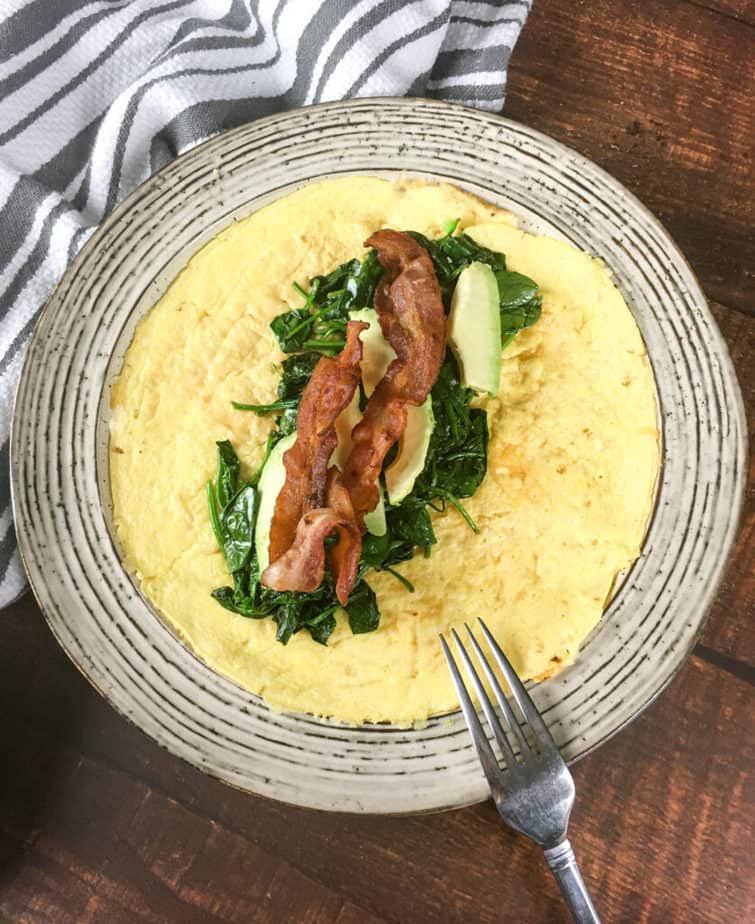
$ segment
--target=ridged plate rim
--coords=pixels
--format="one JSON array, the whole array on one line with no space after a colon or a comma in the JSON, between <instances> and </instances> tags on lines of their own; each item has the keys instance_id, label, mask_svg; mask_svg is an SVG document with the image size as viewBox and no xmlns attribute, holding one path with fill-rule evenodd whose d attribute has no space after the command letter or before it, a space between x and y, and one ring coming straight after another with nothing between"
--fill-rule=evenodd
<instances>
[{"instance_id":1,"label":"ridged plate rim","mask_svg":"<svg viewBox=\"0 0 755 924\"><path fill-rule=\"evenodd\" d=\"M13 502L21 552L35 594L50 627L75 664L113 706L171 752L236 787L298 805L349 812L401 813L452 808L484 799L487 791L459 713L434 719L424 729L340 725L297 714L272 712L261 700L209 669L155 616L124 571L108 530L106 469L107 391L129 319L145 311L188 255L233 216L309 180L344 173L408 173L446 178L469 188L605 258L637 319L655 371L659 391L665 460L656 509L642 555L573 666L532 690L568 760L579 759L622 728L657 696L683 664L696 639L732 545L744 493L746 440L743 403L728 353L689 265L660 223L623 186L581 155L536 131L499 116L429 100L373 99L323 104L265 118L219 135L178 158L132 193L90 239L65 274L40 317L24 362L14 416L11 447ZM141 256L141 276L131 281L123 273ZM663 291L668 304L656 307L647 293ZM183 227L181 218L196 205L206 209L197 223L195 210ZM158 267L149 266L148 257L167 245ZM686 526L679 518L684 501L692 505ZM668 558L676 539L685 557ZM669 527L669 506L678 508L674 528ZM588 700L574 699L581 689L592 691ZM74 392L60 391L78 375ZM632 627L648 635L645 648Z\"/></svg>"}]
</instances>

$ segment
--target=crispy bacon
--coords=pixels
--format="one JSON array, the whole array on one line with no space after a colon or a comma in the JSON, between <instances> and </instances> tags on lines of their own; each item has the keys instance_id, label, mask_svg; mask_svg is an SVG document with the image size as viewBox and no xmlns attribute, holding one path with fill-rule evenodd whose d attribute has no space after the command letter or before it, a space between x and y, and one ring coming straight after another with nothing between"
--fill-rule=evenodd
<instances>
[{"instance_id":1,"label":"crispy bacon","mask_svg":"<svg viewBox=\"0 0 755 924\"><path fill-rule=\"evenodd\" d=\"M342 605L346 605L355 582L361 550L361 531L355 519L350 497L344 486L339 471L334 467L329 470L327 494L328 506L309 510L302 516L298 523L293 544L286 552L267 567L262 578L264 584L274 590L310 592L318 588L324 577L325 559L324 540L334 532L338 533L338 542L330 552L330 566L336 582L336 597Z\"/></svg>"},{"instance_id":2,"label":"crispy bacon","mask_svg":"<svg viewBox=\"0 0 755 924\"><path fill-rule=\"evenodd\" d=\"M329 461L337 442L335 421L351 400L360 380L361 371L362 345L358 335L369 326L363 322L351 321L347 326L345 347L337 356L320 359L302 395L297 416L297 440L283 457L286 474L285 482L278 496L271 525L269 545L269 559L272 564L291 548L295 541L298 524L306 512L324 507ZM263 583L267 584L264 574Z\"/></svg>"},{"instance_id":3,"label":"crispy bacon","mask_svg":"<svg viewBox=\"0 0 755 924\"><path fill-rule=\"evenodd\" d=\"M357 521L349 492L346 488L340 471L333 466L329 473L327 496L328 505L341 520L341 527L339 531L339 541L330 551L329 559L330 569L336 583L336 596L340 603L345 606L356 581L359 561L361 553L361 539L362 531Z\"/></svg>"},{"instance_id":4,"label":"crispy bacon","mask_svg":"<svg viewBox=\"0 0 755 924\"><path fill-rule=\"evenodd\" d=\"M262 582L273 590L310 592L316 590L324 578L326 537L336 532L339 540L330 552L330 568L336 582L336 597L345 606L357 577L364 514L374 509L379 498L377 481L387 453L404 432L407 417L405 405L422 405L436 380L445 352L445 320L440 290L429 254L407 234L385 229L372 235L365 244L375 248L384 271L374 297L383 333L397 354L370 398L361 421L352 431L352 447L342 476L335 467L327 468L337 441L335 420L352 398L359 381L362 350L359 334L368 326L360 322L349 322L345 348L338 356L320 360L302 396L297 417L297 440L284 456L286 480L276 502L270 536L270 563L262 576Z\"/></svg>"},{"instance_id":5,"label":"crispy bacon","mask_svg":"<svg viewBox=\"0 0 755 924\"><path fill-rule=\"evenodd\" d=\"M368 402L362 419L352 432L352 444L350 453L344 466L344 477L358 521L362 523L365 514L375 509L380 497L378 481L386 455L402 434L406 426L407 416L404 401L392 400L386 397L379 384Z\"/></svg>"},{"instance_id":6,"label":"crispy bacon","mask_svg":"<svg viewBox=\"0 0 755 924\"><path fill-rule=\"evenodd\" d=\"M387 229L374 233L364 245L374 247L385 270L376 290L374 300L383 333L397 354L380 384L388 397L418 406L423 403L436 380L445 355L446 341L446 323L440 289L431 259L426 250L407 234Z\"/></svg>"},{"instance_id":7,"label":"crispy bacon","mask_svg":"<svg viewBox=\"0 0 755 924\"><path fill-rule=\"evenodd\" d=\"M344 467L344 482L350 494L356 516L361 524L365 514L375 508L379 499L377 481L386 455L404 431L406 424L406 404L418 406L424 402L436 380L445 354L446 324L440 290L431 259L426 250L407 234L387 229L376 232L364 244L375 248L384 271L375 293L375 304L383 333L397 354L370 398L362 419L352 432L352 448Z\"/></svg>"}]
</instances>

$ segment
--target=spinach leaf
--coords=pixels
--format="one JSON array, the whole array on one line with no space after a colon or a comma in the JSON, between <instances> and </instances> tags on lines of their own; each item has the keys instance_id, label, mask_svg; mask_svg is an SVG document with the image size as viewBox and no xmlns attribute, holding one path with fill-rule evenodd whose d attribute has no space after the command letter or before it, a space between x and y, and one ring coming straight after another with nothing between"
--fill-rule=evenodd
<instances>
[{"instance_id":1,"label":"spinach leaf","mask_svg":"<svg viewBox=\"0 0 755 924\"><path fill-rule=\"evenodd\" d=\"M309 292L305 292L300 286L295 287L305 298L305 305L279 315L271 322L271 328L283 351L289 354L311 350L329 354L342 348L344 343L344 332L349 319L348 311L352 309L371 306L375 287L383 271L374 251L369 251L364 260L353 259L341 265L328 274L314 277L311 281Z\"/></svg>"},{"instance_id":2,"label":"spinach leaf","mask_svg":"<svg viewBox=\"0 0 755 924\"><path fill-rule=\"evenodd\" d=\"M206 483L206 496L210 521L212 529L219 547L222 551L223 545L223 537L221 529L217 504L215 485L211 480Z\"/></svg>"},{"instance_id":3,"label":"spinach leaf","mask_svg":"<svg viewBox=\"0 0 755 924\"><path fill-rule=\"evenodd\" d=\"M432 483L441 496L451 496L462 498L473 496L486 474L488 434L486 411L479 409L470 409L463 442L436 448L436 452L432 460L433 468L433 476Z\"/></svg>"},{"instance_id":4,"label":"spinach leaf","mask_svg":"<svg viewBox=\"0 0 755 924\"><path fill-rule=\"evenodd\" d=\"M321 354L316 352L307 352L293 355L288 357L283 361L281 369L282 371L277 393L280 400L285 401L294 399L298 402L305 387L311 377L315 367L321 358Z\"/></svg>"},{"instance_id":5,"label":"spinach leaf","mask_svg":"<svg viewBox=\"0 0 755 924\"><path fill-rule=\"evenodd\" d=\"M252 552L254 522L256 514L257 495L255 485L251 481L238 488L239 460L229 441L221 441L217 443L218 457L216 481L207 483L207 497L210 519L216 539L225 559L229 572L234 573L240 571L247 563Z\"/></svg>"},{"instance_id":6,"label":"spinach leaf","mask_svg":"<svg viewBox=\"0 0 755 924\"><path fill-rule=\"evenodd\" d=\"M240 466L239 460L230 442L226 440L216 442L217 450L217 471L215 491L217 503L222 511L237 491Z\"/></svg>"},{"instance_id":7,"label":"spinach leaf","mask_svg":"<svg viewBox=\"0 0 755 924\"><path fill-rule=\"evenodd\" d=\"M334 613L338 607L334 605L324 611L317 616L309 620L305 625L313 639L320 644L327 645L328 640L332 633L336 627L336 619Z\"/></svg>"},{"instance_id":8,"label":"spinach leaf","mask_svg":"<svg viewBox=\"0 0 755 924\"><path fill-rule=\"evenodd\" d=\"M376 570L387 570L390 566L410 559L414 556L415 548L415 543L392 533L390 521L391 513L390 509L387 513L388 528L385 535L380 537L367 533L363 536L360 563L361 573L365 573L369 568Z\"/></svg>"},{"instance_id":9,"label":"spinach leaf","mask_svg":"<svg viewBox=\"0 0 755 924\"><path fill-rule=\"evenodd\" d=\"M370 568L379 571L390 557L394 540L388 528L383 536L374 536L370 533L365 533L362 537L362 552L359 563L363 573ZM413 548L409 557L415 553Z\"/></svg>"},{"instance_id":10,"label":"spinach leaf","mask_svg":"<svg viewBox=\"0 0 755 924\"><path fill-rule=\"evenodd\" d=\"M231 402L233 407L238 410L252 411L259 416L264 416L274 411L289 410L298 407L299 399L291 399L279 400L266 405L260 405L250 404L234 401Z\"/></svg>"},{"instance_id":11,"label":"spinach leaf","mask_svg":"<svg viewBox=\"0 0 755 924\"><path fill-rule=\"evenodd\" d=\"M431 398L435 423L428 453L428 458L443 452L444 448L455 448L464 441L468 429L470 405L474 394L472 390L461 385L457 364L448 350L436 382L431 391Z\"/></svg>"},{"instance_id":12,"label":"spinach leaf","mask_svg":"<svg viewBox=\"0 0 755 924\"><path fill-rule=\"evenodd\" d=\"M256 557L253 553L246 566L233 574L235 588L221 587L212 592L213 599L230 611L243 616L256 619L272 617L277 626L276 638L285 645L296 632L307 629L314 640L324 645L336 627L335 612L338 608L332 579L327 574L322 585L313 593L280 592L264 587L259 581L259 570Z\"/></svg>"},{"instance_id":13,"label":"spinach leaf","mask_svg":"<svg viewBox=\"0 0 755 924\"><path fill-rule=\"evenodd\" d=\"M488 437L487 416L484 410L471 407L473 391L461 386L455 359L448 351L437 381L431 392L435 425L430 441L423 471L415 482L412 493L407 500L420 500L431 506L439 499L443 510L447 501L457 508L473 530L477 531L477 527L461 503L460 498L469 497L476 491L486 474Z\"/></svg>"},{"instance_id":14,"label":"spinach leaf","mask_svg":"<svg viewBox=\"0 0 755 924\"><path fill-rule=\"evenodd\" d=\"M366 581L362 580L354 589L348 602L346 608L348 614L350 627L353 634L361 634L377 630L379 624L380 616L375 593Z\"/></svg>"},{"instance_id":15,"label":"spinach leaf","mask_svg":"<svg viewBox=\"0 0 755 924\"><path fill-rule=\"evenodd\" d=\"M387 518L391 532L394 538L410 544L413 550L417 546L427 548L437 542L425 500L412 494L408 497L398 506L388 511Z\"/></svg>"},{"instance_id":16,"label":"spinach leaf","mask_svg":"<svg viewBox=\"0 0 755 924\"><path fill-rule=\"evenodd\" d=\"M272 617L277 626L276 636L276 640L285 645L296 631L299 627L297 600L293 594L286 594L278 607L273 613Z\"/></svg>"},{"instance_id":17,"label":"spinach leaf","mask_svg":"<svg viewBox=\"0 0 755 924\"><path fill-rule=\"evenodd\" d=\"M505 346L520 329L530 326L538 320L541 314L542 298L537 294L538 286L532 279L519 273L508 271L498 278L502 340Z\"/></svg>"},{"instance_id":18,"label":"spinach leaf","mask_svg":"<svg viewBox=\"0 0 755 924\"><path fill-rule=\"evenodd\" d=\"M304 343L308 338L309 328L311 324L311 317L309 307L298 309L293 309L280 314L274 318L270 324L271 329L283 351L289 353L304 349Z\"/></svg>"},{"instance_id":19,"label":"spinach leaf","mask_svg":"<svg viewBox=\"0 0 755 924\"><path fill-rule=\"evenodd\" d=\"M388 530L383 536L376 536L369 533L365 533L362 538L362 547L361 551L360 564L364 570L371 568L379 570L390 554L392 542L392 536Z\"/></svg>"},{"instance_id":20,"label":"spinach leaf","mask_svg":"<svg viewBox=\"0 0 755 924\"><path fill-rule=\"evenodd\" d=\"M256 488L250 483L246 483L237 493L226 506L220 516L220 529L223 540L222 549L228 570L232 573L239 571L247 564L252 551L254 522L256 514L257 495Z\"/></svg>"},{"instance_id":21,"label":"spinach leaf","mask_svg":"<svg viewBox=\"0 0 755 924\"><path fill-rule=\"evenodd\" d=\"M234 613L251 618L272 617L277 626L276 639L285 645L296 632L306 629L314 640L325 645L336 626L335 612L340 607L335 597L334 581L327 572L322 583L315 591L308 593L274 591L259 583L259 567L254 552L245 567L233 575L235 588L221 587L211 593L218 603ZM367 613L366 604L362 597L357 596L359 613L365 626L368 619L380 619L375 600L375 613ZM352 599L356 593L362 582L357 584Z\"/></svg>"},{"instance_id":22,"label":"spinach leaf","mask_svg":"<svg viewBox=\"0 0 755 924\"><path fill-rule=\"evenodd\" d=\"M232 612L238 612L237 604L234 595L234 589L228 586L223 586L212 591L211 596L225 608Z\"/></svg>"},{"instance_id":23,"label":"spinach leaf","mask_svg":"<svg viewBox=\"0 0 755 924\"><path fill-rule=\"evenodd\" d=\"M499 279L499 293L501 304L511 308L525 305L537 296L538 285L528 277L513 271L508 271Z\"/></svg>"},{"instance_id":24,"label":"spinach leaf","mask_svg":"<svg viewBox=\"0 0 755 924\"><path fill-rule=\"evenodd\" d=\"M524 304L511 306L502 306L500 312L502 336L502 345L507 345L518 331L535 323L541 315L542 299L539 295Z\"/></svg>"},{"instance_id":25,"label":"spinach leaf","mask_svg":"<svg viewBox=\"0 0 755 924\"><path fill-rule=\"evenodd\" d=\"M298 403L297 406L286 410L276 421L277 429L273 434L275 442L295 431L298 409Z\"/></svg>"},{"instance_id":26,"label":"spinach leaf","mask_svg":"<svg viewBox=\"0 0 755 924\"><path fill-rule=\"evenodd\" d=\"M375 287L382 273L382 268L375 252L370 250L362 261L354 259L343 264L327 275L315 277L311 283L319 285L315 306L329 304L332 310L337 310L342 320L348 320L347 311L353 308L361 308L371 306Z\"/></svg>"},{"instance_id":27,"label":"spinach leaf","mask_svg":"<svg viewBox=\"0 0 755 924\"><path fill-rule=\"evenodd\" d=\"M211 592L211 596L226 609L234 613L251 618L262 618L269 613L258 610L251 599L238 595L232 587L225 586L216 589Z\"/></svg>"},{"instance_id":28,"label":"spinach leaf","mask_svg":"<svg viewBox=\"0 0 755 924\"><path fill-rule=\"evenodd\" d=\"M452 296L459 275L471 262L481 262L491 266L498 286L502 336L502 346L506 346L518 331L536 322L540 316L542 300L537 294L538 288L536 283L528 277L506 269L505 256L481 245L464 233L458 235L448 234L434 242L415 232L407 232L429 251L440 285L446 312L450 310Z\"/></svg>"},{"instance_id":29,"label":"spinach leaf","mask_svg":"<svg viewBox=\"0 0 755 924\"><path fill-rule=\"evenodd\" d=\"M335 587L330 575L326 574L322 584L312 593L278 592L258 585L260 605L268 607L277 626L276 639L286 644L296 632L307 629L314 640L324 645L336 627L335 611L340 607L335 598Z\"/></svg>"},{"instance_id":30,"label":"spinach leaf","mask_svg":"<svg viewBox=\"0 0 755 924\"><path fill-rule=\"evenodd\" d=\"M441 242L450 239L450 235L437 240L432 240L417 232L410 231L406 232L426 249L432 260L441 291L446 313L450 310L451 299L458 275L464 267L473 260L469 259L465 262L460 262L451 258L446 252Z\"/></svg>"}]
</instances>

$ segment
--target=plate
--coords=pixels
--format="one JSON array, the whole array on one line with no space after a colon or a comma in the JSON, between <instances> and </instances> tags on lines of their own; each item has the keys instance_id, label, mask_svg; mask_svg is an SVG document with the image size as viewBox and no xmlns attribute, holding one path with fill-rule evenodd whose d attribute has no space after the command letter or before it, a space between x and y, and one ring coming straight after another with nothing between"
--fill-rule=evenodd
<instances>
[{"instance_id":1,"label":"plate","mask_svg":"<svg viewBox=\"0 0 755 924\"><path fill-rule=\"evenodd\" d=\"M266 118L221 135L183 155L136 190L105 222L72 264L41 315L26 358L17 397L12 434L13 499L20 548L35 594L52 630L73 661L114 707L174 754L235 787L297 805L350 812L399 813L447 809L483 800L488 792L460 713L437 717L420 727L335 724L302 714L273 712L259 699L207 667L178 639L144 600L122 565L113 537L108 472L109 389L137 324L197 249L229 223L313 180L347 174L406 175L450 181L518 214L525 228L565 238L605 260L637 321L655 371L664 461L654 511L642 553L573 665L531 691L567 761L586 755L639 714L679 670L696 639L734 539L743 494L746 443L743 405L727 350L690 268L659 222L621 185L585 158L530 128L491 114L427 100L373 99L321 105Z\"/></svg>"}]
</instances>

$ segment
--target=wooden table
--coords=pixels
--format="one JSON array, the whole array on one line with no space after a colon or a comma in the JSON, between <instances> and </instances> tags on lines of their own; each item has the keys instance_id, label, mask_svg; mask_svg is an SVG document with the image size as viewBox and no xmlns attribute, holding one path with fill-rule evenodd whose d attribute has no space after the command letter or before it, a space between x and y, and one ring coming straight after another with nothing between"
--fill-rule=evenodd
<instances>
[{"instance_id":1,"label":"wooden table","mask_svg":"<svg viewBox=\"0 0 755 924\"><path fill-rule=\"evenodd\" d=\"M503 828L491 804L441 815L405 819L335 816L294 809L235 792L170 756L119 716L88 686L54 641L29 594L0 619L0 699L5 744L0 776L0 911L15 920L34 922L161 922L335 922L339 924L566 921L565 911L536 848ZM755 320L752 147L755 136L752 83L747 87L746 62L755 60L755 8L745 0L591 0L537 0L510 69L506 112L587 154L628 186L665 222L698 273L737 365L752 423L755 410L753 371ZM578 797L571 832L598 907L607 922L755 921L753 861L753 684L755 504L752 491L737 547L708 623L686 667L659 700L631 727L574 768Z\"/></svg>"}]
</instances>

